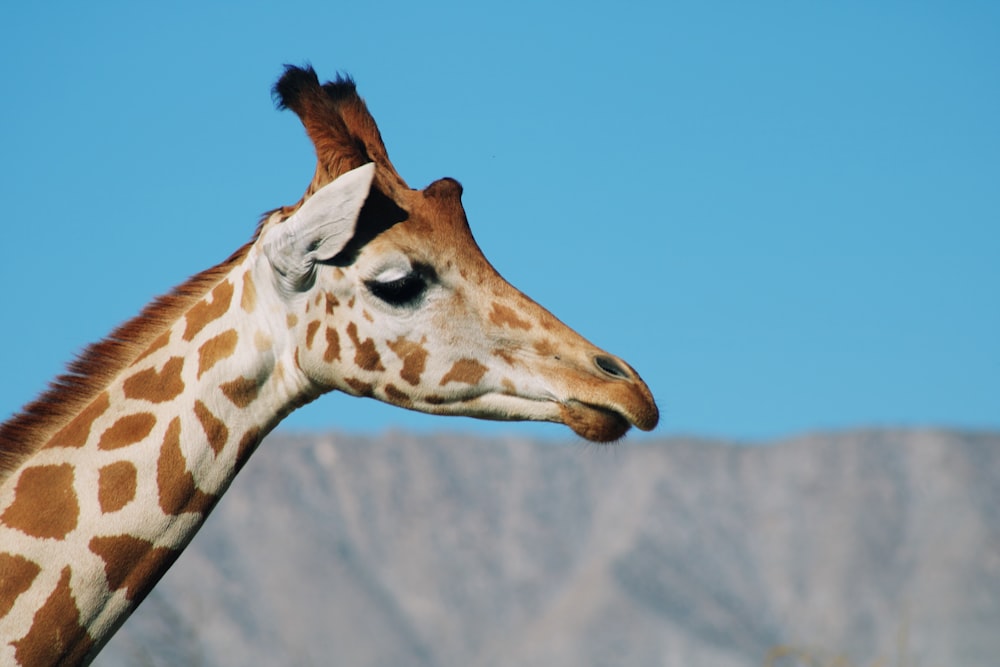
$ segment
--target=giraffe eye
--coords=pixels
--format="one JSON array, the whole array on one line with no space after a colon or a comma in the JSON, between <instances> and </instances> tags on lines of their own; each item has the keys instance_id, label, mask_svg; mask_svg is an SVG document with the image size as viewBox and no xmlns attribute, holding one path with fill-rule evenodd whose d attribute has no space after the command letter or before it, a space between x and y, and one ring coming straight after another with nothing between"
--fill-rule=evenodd
<instances>
[{"instance_id":1,"label":"giraffe eye","mask_svg":"<svg viewBox=\"0 0 1000 667\"><path fill-rule=\"evenodd\" d=\"M414 305L419 301L426 289L427 283L424 277L417 271L413 271L400 277L388 280L382 280L376 279L365 281L366 288L376 297L393 306L400 307Z\"/></svg>"}]
</instances>

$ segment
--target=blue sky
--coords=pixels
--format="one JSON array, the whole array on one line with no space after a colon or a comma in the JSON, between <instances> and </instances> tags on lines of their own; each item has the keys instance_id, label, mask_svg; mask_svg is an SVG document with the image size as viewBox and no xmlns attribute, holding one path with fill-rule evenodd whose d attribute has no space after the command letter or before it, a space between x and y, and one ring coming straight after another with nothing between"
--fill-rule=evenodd
<instances>
[{"instance_id":1,"label":"blue sky","mask_svg":"<svg viewBox=\"0 0 1000 667\"><path fill-rule=\"evenodd\" d=\"M312 63L324 79L349 71L370 105L397 168L414 188L446 175L462 180L470 223L485 253L509 280L596 343L630 361L648 381L663 411L659 432L760 439L820 429L889 425L999 428L1000 414L1000 5L994 2L708 2L641 3L194 3L5 3L0 10L3 102L0 106L0 196L6 216L0 267L0 419L33 397L82 348L190 274L220 261L249 237L261 212L297 200L311 176L314 156L295 116L274 111L268 92L283 63ZM570 437L564 428L426 417L343 395L323 398L287 419L286 428L464 430Z\"/></svg>"}]
</instances>

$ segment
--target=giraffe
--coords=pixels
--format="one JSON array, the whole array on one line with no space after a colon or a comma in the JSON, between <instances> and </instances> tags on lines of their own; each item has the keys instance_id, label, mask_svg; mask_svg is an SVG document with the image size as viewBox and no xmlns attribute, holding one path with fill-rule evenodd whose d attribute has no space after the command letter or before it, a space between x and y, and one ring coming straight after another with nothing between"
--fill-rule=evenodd
<instances>
[{"instance_id":1,"label":"giraffe","mask_svg":"<svg viewBox=\"0 0 1000 667\"><path fill-rule=\"evenodd\" d=\"M289 412L334 389L423 412L504 420L544 420L563 423L586 440L605 442L621 438L632 425L648 431L658 422L658 409L647 386L629 365L588 342L506 281L489 264L470 233L457 180L443 178L421 190L409 189L390 162L378 129L349 76L321 84L313 68L288 66L272 90L278 108L295 112L313 143L318 162L311 182L299 202L266 213L251 240L223 262L189 279L87 350L49 390L0 427L0 664L43 665L88 663L177 558L263 437Z\"/></svg>"}]
</instances>

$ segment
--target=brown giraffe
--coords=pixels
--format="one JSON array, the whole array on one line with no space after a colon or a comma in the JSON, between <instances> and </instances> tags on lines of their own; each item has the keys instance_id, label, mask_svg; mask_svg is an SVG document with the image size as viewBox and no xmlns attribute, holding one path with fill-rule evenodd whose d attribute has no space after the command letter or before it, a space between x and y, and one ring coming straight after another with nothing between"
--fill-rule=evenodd
<instances>
[{"instance_id":1,"label":"brown giraffe","mask_svg":"<svg viewBox=\"0 0 1000 667\"><path fill-rule=\"evenodd\" d=\"M447 177L421 190L410 190L389 161L376 124L348 78L321 85L312 69L288 67L273 90L279 107L295 111L315 146L319 164L302 201L266 215L252 240L219 265L197 275L89 349L42 396L0 428L0 664L43 665L85 663L92 659L185 547L261 439L289 412L333 389L425 412L510 420L545 420L563 423L590 441L619 439L632 425L648 430L656 425L659 413L647 386L627 364L593 346L499 276L473 241L461 202L462 186Z\"/></svg>"}]
</instances>

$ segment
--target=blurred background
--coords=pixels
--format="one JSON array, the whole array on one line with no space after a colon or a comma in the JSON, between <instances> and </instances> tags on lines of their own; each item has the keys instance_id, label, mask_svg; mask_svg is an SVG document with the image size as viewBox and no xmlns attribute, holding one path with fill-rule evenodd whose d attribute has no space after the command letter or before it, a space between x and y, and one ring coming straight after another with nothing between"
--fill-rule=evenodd
<instances>
[{"instance_id":1,"label":"blurred background","mask_svg":"<svg viewBox=\"0 0 1000 667\"><path fill-rule=\"evenodd\" d=\"M301 3L6 3L1 9L0 196L6 215L0 266L0 420L34 397L74 354L186 277L224 259L250 236L261 212L298 200L313 173L312 149L294 114L275 112L269 90L285 63L311 63L325 80L345 71L356 78L399 172L415 188L447 175L462 181L470 224L485 253L505 277L592 341L629 361L646 378L663 412L659 430L609 450L539 443L572 440L564 427L433 418L339 395L325 397L290 416L275 436L293 443L294 456L272 456L275 503L311 517L308 529L285 517L256 525L255 491L240 479L219 514L245 517L210 525L166 581L132 624L107 664L177 664L155 638L190 628L188 664L224 664L233 647L294 611L331 623L302 638L273 628L271 664L323 664L335 637L346 664L820 664L843 655L858 665L896 656L912 665L973 665L1000 650L988 637L999 621L1000 535L994 493L1000 414L1000 6L987 2L709 2ZM259 575L291 561L328 606L297 605L282 583L266 601ZM454 561L428 556L412 574L388 553L433 544L446 523ZM318 483L314 515L302 477L330 465L339 472ZM194 637L209 618L227 619L231 634ZM355 610L380 599L381 609L349 625L341 600ZM415 592L445 562L453 584ZM582 562L567 545L596 546L606 559ZM262 540L289 552L247 549L238 539ZM474 614L461 603L511 595ZM499 497L518 500L478 515L474 509ZM369 530L382 521L387 542L376 543ZM388 539L413 524L412 543ZM607 524L622 529L602 541L595 532ZM445 477L452 455L470 458ZM506 646L545 648L514 656ZM631 618L635 635L613 631ZM378 504L390 481L400 489ZM320 561L341 571L319 575Z\"/></svg>"},{"instance_id":2,"label":"blurred background","mask_svg":"<svg viewBox=\"0 0 1000 667\"><path fill-rule=\"evenodd\" d=\"M313 63L322 78L350 72L375 115L397 169L416 188L447 174L462 181L472 228L487 255L505 277L599 345L627 359L647 379L664 412L661 431L753 439L855 425L944 425L991 429L1000 423L1000 316L997 260L1000 244L1000 9L991 3L853 2L808 6L787 2L541 3L177 3L153 7L123 2L90 5L10 3L0 10L6 31L0 51L6 102L0 106L0 194L6 213L0 358L9 381L0 386L0 414L11 414L40 391L75 353L191 274L222 260L250 236L261 212L298 200L313 172L312 148L293 113L276 113L268 94L284 63ZM559 427L447 422L336 395L294 414L287 426L377 432L385 426L561 435Z\"/></svg>"}]
</instances>

